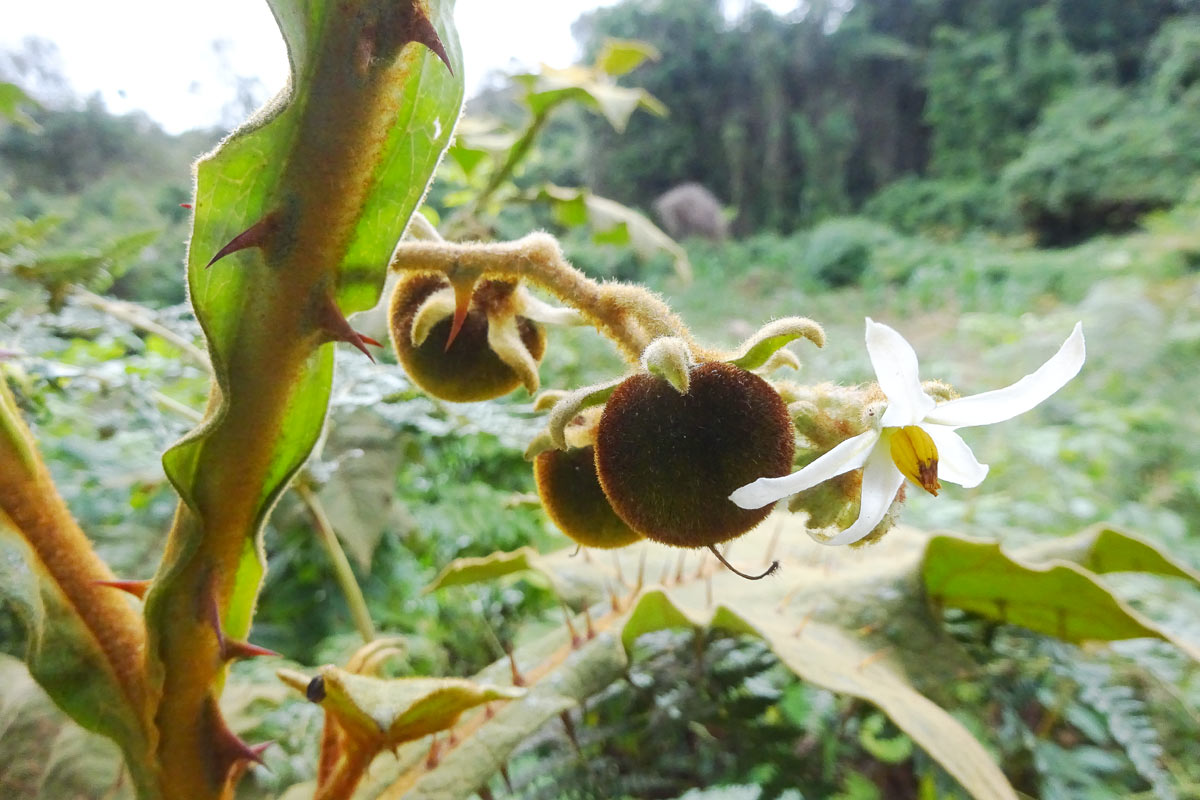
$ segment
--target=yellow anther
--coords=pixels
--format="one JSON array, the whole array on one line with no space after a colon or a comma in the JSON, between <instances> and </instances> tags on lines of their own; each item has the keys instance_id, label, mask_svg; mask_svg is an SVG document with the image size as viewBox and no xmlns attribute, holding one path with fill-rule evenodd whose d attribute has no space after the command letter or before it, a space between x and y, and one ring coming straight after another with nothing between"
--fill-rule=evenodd
<instances>
[{"instance_id":1,"label":"yellow anther","mask_svg":"<svg viewBox=\"0 0 1200 800\"><path fill-rule=\"evenodd\" d=\"M938 456L936 446L929 434L917 426L888 429L891 456L896 466L904 476L936 497L940 488L940 483L937 476Z\"/></svg>"}]
</instances>

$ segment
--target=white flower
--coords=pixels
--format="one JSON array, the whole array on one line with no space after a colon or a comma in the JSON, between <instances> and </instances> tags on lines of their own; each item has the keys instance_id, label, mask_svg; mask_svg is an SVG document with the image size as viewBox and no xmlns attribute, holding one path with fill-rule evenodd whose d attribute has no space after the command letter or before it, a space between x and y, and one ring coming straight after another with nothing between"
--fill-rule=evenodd
<instances>
[{"instance_id":1,"label":"white flower","mask_svg":"<svg viewBox=\"0 0 1200 800\"><path fill-rule=\"evenodd\" d=\"M866 318L866 344L877 381L888 402L872 429L841 443L794 474L776 478L761 478L735 491L729 498L743 509L758 508L863 466L860 516L850 527L823 543L830 545L852 544L869 534L885 516L906 476L936 496L940 477L969 489L981 484L989 469L978 461L955 429L1004 421L1032 409L1062 387L1079 372L1086 356L1081 323L1077 323L1071 335L1055 355L1035 371L1008 387L939 404L921 388L916 355L910 344L894 329Z\"/></svg>"}]
</instances>

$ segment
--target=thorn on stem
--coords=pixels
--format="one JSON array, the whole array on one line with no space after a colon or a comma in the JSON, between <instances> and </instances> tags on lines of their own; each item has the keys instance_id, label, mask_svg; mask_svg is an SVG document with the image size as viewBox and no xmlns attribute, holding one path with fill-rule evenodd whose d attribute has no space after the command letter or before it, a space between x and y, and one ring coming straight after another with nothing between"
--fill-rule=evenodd
<instances>
[{"instance_id":1,"label":"thorn on stem","mask_svg":"<svg viewBox=\"0 0 1200 800\"><path fill-rule=\"evenodd\" d=\"M732 566L718 550L710 544L709 549L724 566L732 572L748 580L759 580L767 577L773 574L780 568L780 561L773 561L769 567L763 572L757 575L751 575L743 572Z\"/></svg>"},{"instance_id":2,"label":"thorn on stem","mask_svg":"<svg viewBox=\"0 0 1200 800\"><path fill-rule=\"evenodd\" d=\"M150 580L102 580L93 582L97 585L104 586L124 591L140 599L144 598L151 584Z\"/></svg>"},{"instance_id":3,"label":"thorn on stem","mask_svg":"<svg viewBox=\"0 0 1200 800\"><path fill-rule=\"evenodd\" d=\"M887 656L891 652L893 648L888 646L871 654L861 661L856 667L856 671L861 672L871 665Z\"/></svg>"},{"instance_id":4,"label":"thorn on stem","mask_svg":"<svg viewBox=\"0 0 1200 800\"><path fill-rule=\"evenodd\" d=\"M426 46L443 62L452 75L453 69L446 50L431 20L422 12L418 11L411 20L408 35L408 39Z\"/></svg>"},{"instance_id":5,"label":"thorn on stem","mask_svg":"<svg viewBox=\"0 0 1200 800\"><path fill-rule=\"evenodd\" d=\"M514 792L513 786L508 769L506 764L500 766L500 773L509 794L513 794Z\"/></svg>"},{"instance_id":6,"label":"thorn on stem","mask_svg":"<svg viewBox=\"0 0 1200 800\"><path fill-rule=\"evenodd\" d=\"M596 635L589 607L584 606L584 613L586 625L586 636L588 640L594 639Z\"/></svg>"},{"instance_id":7,"label":"thorn on stem","mask_svg":"<svg viewBox=\"0 0 1200 800\"><path fill-rule=\"evenodd\" d=\"M248 744L230 730L215 701L210 697L206 703L206 711L210 720L212 733L215 739L214 750L219 760L227 770L240 762L253 762L265 766L262 755L274 741L268 741L253 745Z\"/></svg>"},{"instance_id":8,"label":"thorn on stem","mask_svg":"<svg viewBox=\"0 0 1200 800\"><path fill-rule=\"evenodd\" d=\"M436 734L432 734L431 743L429 752L425 762L425 768L430 771L437 766L440 760L440 754L439 741Z\"/></svg>"},{"instance_id":9,"label":"thorn on stem","mask_svg":"<svg viewBox=\"0 0 1200 800\"><path fill-rule=\"evenodd\" d=\"M582 752L578 740L574 724L568 711L565 710L559 714L563 723L565 731L577 755L582 756Z\"/></svg>"},{"instance_id":10,"label":"thorn on stem","mask_svg":"<svg viewBox=\"0 0 1200 800\"><path fill-rule=\"evenodd\" d=\"M271 212L241 233L235 236L210 259L205 268L209 268L215 263L229 254L252 247L266 247L281 228L278 212Z\"/></svg>"},{"instance_id":11,"label":"thorn on stem","mask_svg":"<svg viewBox=\"0 0 1200 800\"><path fill-rule=\"evenodd\" d=\"M331 295L325 295L317 310L317 326L329 336L331 340L344 342L350 344L360 350L374 363L375 359L368 349L367 345L381 346L377 340L364 336L353 329Z\"/></svg>"},{"instance_id":12,"label":"thorn on stem","mask_svg":"<svg viewBox=\"0 0 1200 800\"><path fill-rule=\"evenodd\" d=\"M577 632L572 621L570 610L563 599L559 596L560 606L563 613L564 623L570 634L571 649L577 649L581 646L582 641Z\"/></svg>"},{"instance_id":13,"label":"thorn on stem","mask_svg":"<svg viewBox=\"0 0 1200 800\"><path fill-rule=\"evenodd\" d=\"M280 656L281 654L266 648L244 641L227 639L223 638L221 644L221 653L223 660L228 661L236 659L241 659L264 656Z\"/></svg>"},{"instance_id":14,"label":"thorn on stem","mask_svg":"<svg viewBox=\"0 0 1200 800\"><path fill-rule=\"evenodd\" d=\"M504 648L510 663L513 685L520 687L525 686L526 683L518 667L513 649L511 644L505 644Z\"/></svg>"}]
</instances>

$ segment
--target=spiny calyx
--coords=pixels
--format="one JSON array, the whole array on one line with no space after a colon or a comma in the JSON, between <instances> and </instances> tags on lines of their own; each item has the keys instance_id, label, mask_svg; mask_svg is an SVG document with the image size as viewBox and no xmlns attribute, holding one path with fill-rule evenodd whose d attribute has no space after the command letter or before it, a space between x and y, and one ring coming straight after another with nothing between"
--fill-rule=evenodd
<instances>
[{"instance_id":1,"label":"spiny calyx","mask_svg":"<svg viewBox=\"0 0 1200 800\"><path fill-rule=\"evenodd\" d=\"M439 275L417 275L400 280L392 295L389 316L390 335L398 358L412 380L429 394L454 402L471 402L503 396L523 384L531 394L539 388L538 365L545 351L546 339L543 329L524 313L531 307L524 289L505 281L482 281L466 294Z\"/></svg>"}]
</instances>

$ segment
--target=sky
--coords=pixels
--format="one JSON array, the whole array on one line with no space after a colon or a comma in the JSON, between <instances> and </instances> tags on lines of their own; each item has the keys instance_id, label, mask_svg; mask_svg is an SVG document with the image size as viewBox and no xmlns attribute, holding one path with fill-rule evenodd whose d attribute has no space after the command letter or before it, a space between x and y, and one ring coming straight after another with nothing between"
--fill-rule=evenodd
<instances>
[{"instance_id":1,"label":"sky","mask_svg":"<svg viewBox=\"0 0 1200 800\"><path fill-rule=\"evenodd\" d=\"M76 95L87 97L98 91L110 111L118 113L142 109L172 133L217 123L234 100L236 76L258 79L258 97L264 100L281 87L286 79L287 65L284 48L266 3L249 0L206 0L203 4L174 0L41 0L7 4L0 27L0 49L16 48L26 36L38 36L57 43L64 73ZM587 10L614 4L617 0L457 0L456 17L463 44L468 95L481 86L490 71L535 67L539 62L564 67L578 58L578 51L570 32L571 23ZM795 0L769 0L764 4L783 10L796 6ZM224 41L220 54L213 48L214 41ZM745 0L731 0L736 7Z\"/></svg>"}]
</instances>

